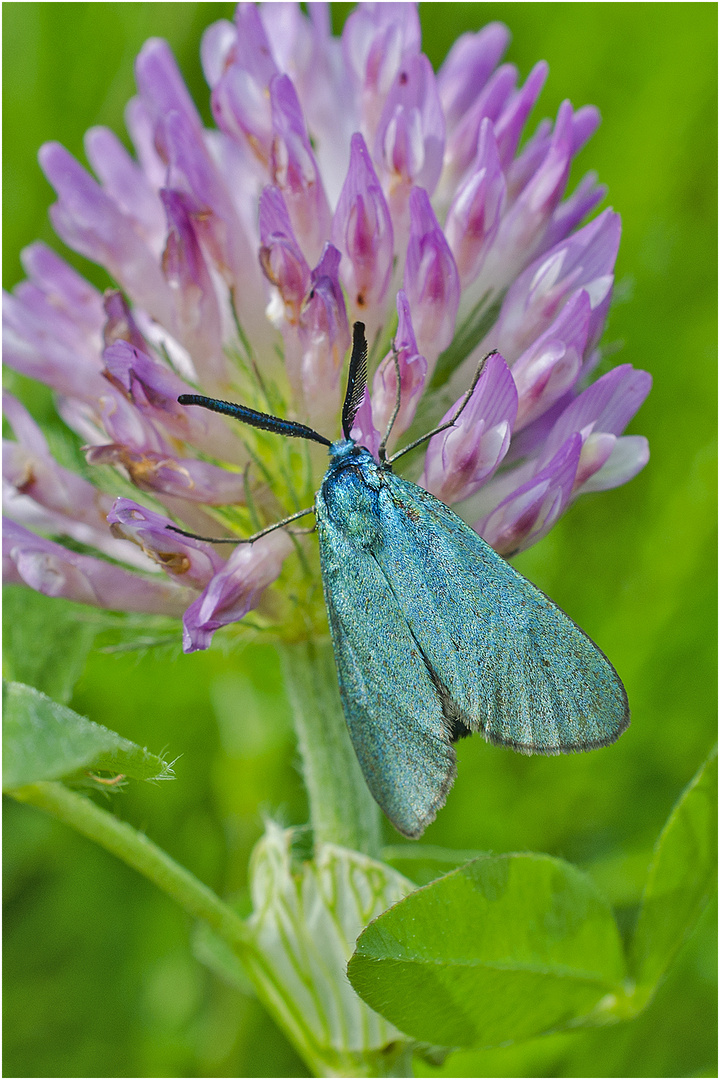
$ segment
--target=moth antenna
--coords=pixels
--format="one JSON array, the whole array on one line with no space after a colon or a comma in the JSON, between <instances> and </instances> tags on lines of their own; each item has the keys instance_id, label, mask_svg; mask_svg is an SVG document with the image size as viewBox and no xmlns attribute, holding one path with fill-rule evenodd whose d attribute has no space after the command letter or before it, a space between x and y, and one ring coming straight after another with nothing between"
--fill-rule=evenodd
<instances>
[{"instance_id":1,"label":"moth antenna","mask_svg":"<svg viewBox=\"0 0 720 1080\"><path fill-rule=\"evenodd\" d=\"M363 397L367 379L368 346L365 334L365 324L361 322L355 322L353 326L353 345L349 368L347 388L342 411L342 428L345 439L350 439L350 434L355 416Z\"/></svg>"},{"instance_id":2,"label":"moth antenna","mask_svg":"<svg viewBox=\"0 0 720 1080\"><path fill-rule=\"evenodd\" d=\"M164 526L168 530L188 538L210 543L221 544L251 544L260 538L283 527L300 518L314 512L314 506L309 508L299 511L248 537L232 537L216 538L204 536L183 530L175 526L169 525ZM288 530L294 533L312 532L316 529L314 525L311 529Z\"/></svg>"},{"instance_id":3,"label":"moth antenna","mask_svg":"<svg viewBox=\"0 0 720 1080\"><path fill-rule=\"evenodd\" d=\"M384 464L387 460L387 444L395 422L399 413L401 404L401 376L399 362L399 354L394 340L392 343L392 357L394 365L396 377L396 396L393 411L390 417L383 437L378 449L378 454L379 460Z\"/></svg>"},{"instance_id":4,"label":"moth antenna","mask_svg":"<svg viewBox=\"0 0 720 1080\"><path fill-rule=\"evenodd\" d=\"M398 451L391 457L386 459L389 466L400 457L445 430L453 426L469 402L480 378L490 357L497 354L497 350L493 350L485 355L479 363L472 381L469 387L451 418L447 421L412 442Z\"/></svg>"},{"instance_id":5,"label":"moth antenna","mask_svg":"<svg viewBox=\"0 0 720 1080\"><path fill-rule=\"evenodd\" d=\"M317 442L327 447L331 446L331 441L308 426L260 412L243 405L194 394L181 394L177 400L183 406L195 405L231 417L256 428L269 431L286 436L300 438Z\"/></svg>"}]
</instances>

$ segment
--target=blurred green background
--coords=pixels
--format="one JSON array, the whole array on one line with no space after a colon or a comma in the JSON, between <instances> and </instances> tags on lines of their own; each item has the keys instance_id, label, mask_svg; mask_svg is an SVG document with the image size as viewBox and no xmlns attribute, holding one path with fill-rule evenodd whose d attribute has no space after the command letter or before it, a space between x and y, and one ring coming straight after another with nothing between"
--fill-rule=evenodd
<instances>
[{"instance_id":1,"label":"blurred green background","mask_svg":"<svg viewBox=\"0 0 720 1080\"><path fill-rule=\"evenodd\" d=\"M633 724L617 745L597 753L559 759L527 759L471 738L459 744L459 776L445 809L421 842L467 849L546 851L580 864L593 874L615 904L622 926L630 925L654 840L679 793L696 771L715 739L716 457L716 5L703 3L589 4L421 4L425 50L437 67L457 34L500 18L514 34L508 56L525 76L539 57L550 61L550 78L531 122L555 113L562 98L598 104L604 123L576 163L571 183L589 169L597 170L624 222L615 301L604 341L622 351L616 359L652 372L655 389L629 430L649 436L652 457L646 471L623 489L581 500L546 539L516 561L518 566L575 618L612 659L628 687ZM168 899L111 856L34 811L9 802L5 809L5 1076L303 1076L307 1070L255 1000L220 983L192 956L190 922ZM71 704L77 711L156 751L179 756L174 784L133 786L114 798L113 807L223 895L242 892L249 854L267 812L289 824L305 822L306 806L277 658L270 648L257 646L182 657L178 648L92 653ZM97 122L121 132L123 106L134 90L131 62L146 36L167 37L206 120L210 112L198 56L200 33L211 21L232 14L232 4L11 3L3 5L4 117L4 285L11 288L22 276L18 251L38 236L56 246L46 213L53 196L35 161L39 143L56 138L82 158L82 133ZM442 1071L418 1064L423 1076L713 1076L715 1067L715 914L710 911L686 944L656 999L640 1019L626 1026L553 1036L508 1049L451 1055ZM37 417L54 424L49 394L13 377ZM72 257L100 287L108 283L102 272ZM336 5L332 13L338 31L350 6Z\"/></svg>"}]
</instances>

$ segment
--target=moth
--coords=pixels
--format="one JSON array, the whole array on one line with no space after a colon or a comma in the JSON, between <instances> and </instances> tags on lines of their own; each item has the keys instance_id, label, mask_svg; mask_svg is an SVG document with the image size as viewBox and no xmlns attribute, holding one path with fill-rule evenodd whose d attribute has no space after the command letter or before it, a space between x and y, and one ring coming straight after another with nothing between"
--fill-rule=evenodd
<instances>
[{"instance_id":1,"label":"moth","mask_svg":"<svg viewBox=\"0 0 720 1080\"><path fill-rule=\"evenodd\" d=\"M262 429L327 445L330 463L313 505L250 537L246 543L314 511L324 592L343 708L351 739L370 792L395 827L408 838L419 837L444 803L456 776L455 741L474 732L522 753L551 755L596 749L614 742L630 724L627 695L616 670L594 642L561 610L435 496L391 470L398 457L454 423L469 400L483 365L450 421L388 457L385 449L394 415L379 449L379 460L350 437L354 418L363 396L367 373L367 347L363 323L355 323L347 389L342 412L342 438L333 442L311 428L238 405L193 394L179 396L180 404L202 406Z\"/></svg>"}]
</instances>

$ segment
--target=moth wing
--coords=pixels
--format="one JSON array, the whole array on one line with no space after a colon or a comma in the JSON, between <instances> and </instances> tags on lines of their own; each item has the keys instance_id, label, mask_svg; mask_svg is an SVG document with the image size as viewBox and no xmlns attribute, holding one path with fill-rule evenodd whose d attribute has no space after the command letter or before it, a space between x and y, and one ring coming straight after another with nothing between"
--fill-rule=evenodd
<instances>
[{"instance_id":1,"label":"moth wing","mask_svg":"<svg viewBox=\"0 0 720 1080\"><path fill-rule=\"evenodd\" d=\"M423 489L388 472L385 476L384 512L394 543L378 549L378 562L410 631L422 649L446 704L444 712L457 720L457 734L478 730L491 742L507 745L525 753L552 754L588 750L614 742L630 723L626 692L614 668L593 641L553 602L515 570L452 511Z\"/></svg>"},{"instance_id":2,"label":"moth wing","mask_svg":"<svg viewBox=\"0 0 720 1080\"><path fill-rule=\"evenodd\" d=\"M455 754L450 742L452 727L448 722L425 660L387 580L370 550L319 510L318 523L322 577L344 712L354 748L372 795L400 833L412 838L421 834L443 804L456 775Z\"/></svg>"}]
</instances>

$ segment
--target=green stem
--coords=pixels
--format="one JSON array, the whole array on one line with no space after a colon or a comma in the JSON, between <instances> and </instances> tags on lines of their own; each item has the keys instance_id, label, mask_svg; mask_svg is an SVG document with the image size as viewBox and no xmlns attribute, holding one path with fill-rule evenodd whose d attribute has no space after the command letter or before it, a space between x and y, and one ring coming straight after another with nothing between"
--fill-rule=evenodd
<instances>
[{"instance_id":1,"label":"green stem","mask_svg":"<svg viewBox=\"0 0 720 1080\"><path fill-rule=\"evenodd\" d=\"M379 858L381 840L379 809L369 792L352 746L345 722L338 689L335 663L331 643L308 642L281 646L281 655L288 692L293 711L305 783L309 798L311 821L316 841L333 843Z\"/></svg>"},{"instance_id":2,"label":"green stem","mask_svg":"<svg viewBox=\"0 0 720 1080\"><path fill-rule=\"evenodd\" d=\"M242 956L251 947L249 934L243 921L206 886L144 835L85 797L70 790L61 783L42 781L9 792L15 799L43 810L99 844L147 877L192 916L204 920Z\"/></svg>"},{"instance_id":3,"label":"green stem","mask_svg":"<svg viewBox=\"0 0 720 1080\"><path fill-rule=\"evenodd\" d=\"M298 1012L297 1005L277 979L271 964L259 949L244 921L206 886L144 835L85 797L56 782L41 781L7 792L15 799L43 810L97 843L140 872L180 905L190 916L203 920L230 945L241 959L260 999L285 1032L317 1076L382 1076L412 1076L410 1046L399 1044L391 1053L343 1051L330 1046L321 1046Z\"/></svg>"}]
</instances>

